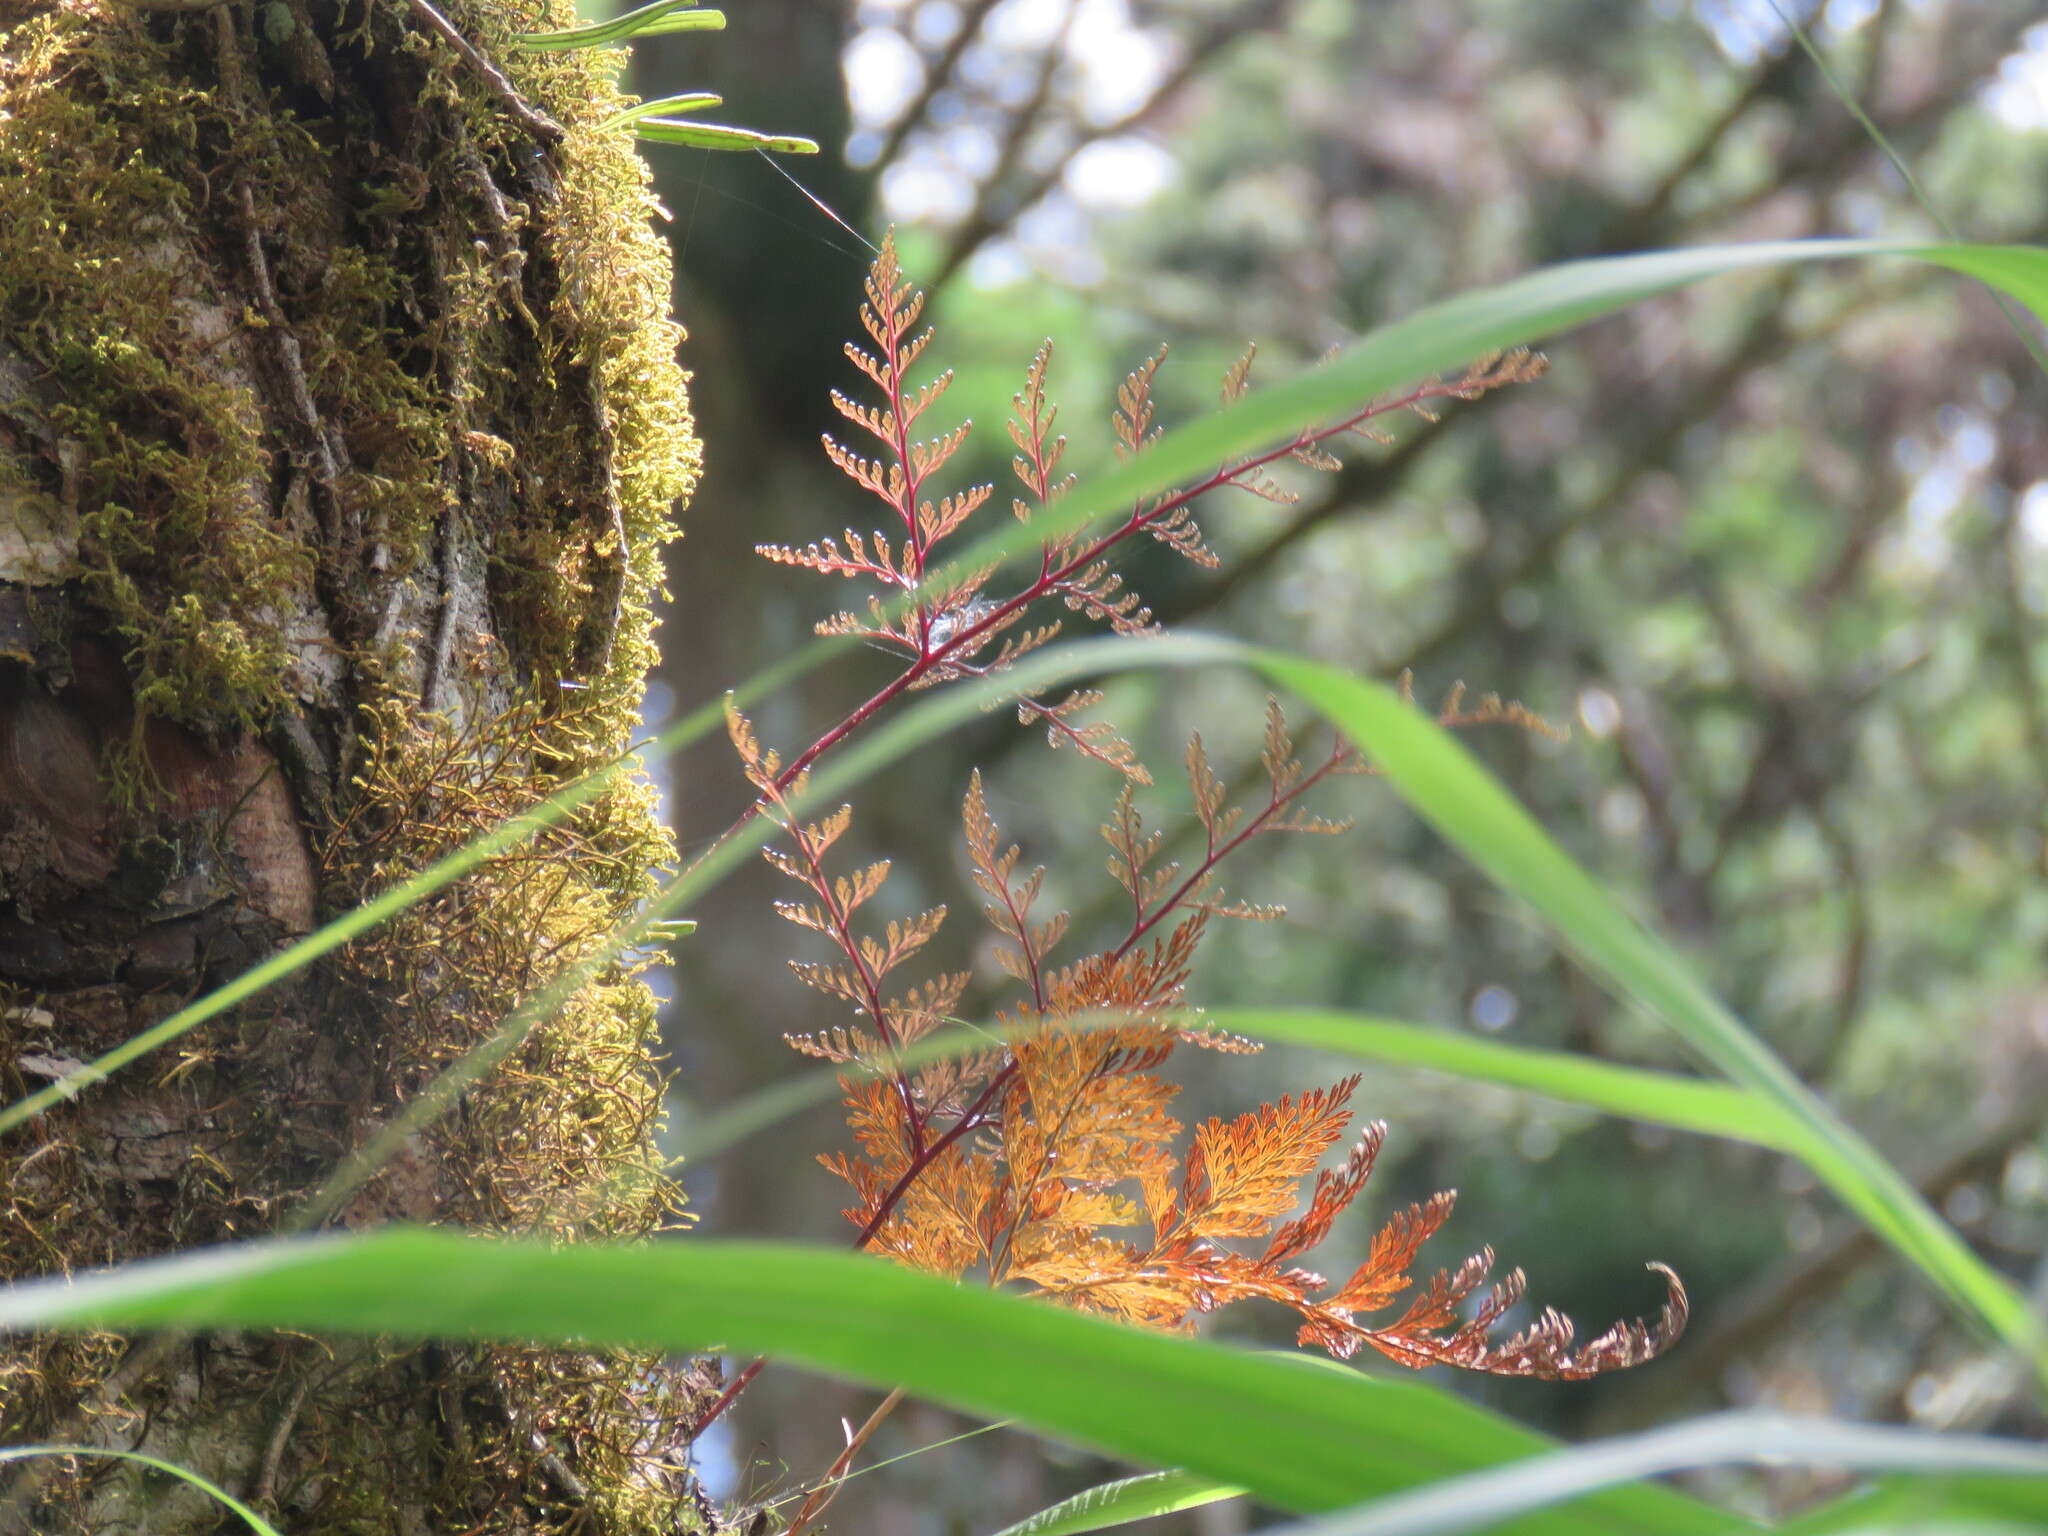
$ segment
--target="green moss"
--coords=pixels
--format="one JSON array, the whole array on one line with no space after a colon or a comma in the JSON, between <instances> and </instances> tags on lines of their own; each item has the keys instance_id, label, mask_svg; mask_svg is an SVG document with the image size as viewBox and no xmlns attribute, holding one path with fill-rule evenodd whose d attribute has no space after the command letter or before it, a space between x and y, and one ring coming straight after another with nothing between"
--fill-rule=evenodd
<instances>
[{"instance_id":1,"label":"green moss","mask_svg":"<svg viewBox=\"0 0 2048 1536\"><path fill-rule=\"evenodd\" d=\"M266 441L255 393L277 390L272 319L213 303L191 255L248 236L229 201L253 187L255 224L313 401L343 463L333 493L360 526L325 536L337 568L374 549L383 569L400 574L422 562L467 458L503 482L496 585L533 673L566 677L602 658L601 697L629 710L651 658L647 605L673 505L693 484L698 463L669 316L667 252L648 227L647 177L627 137L594 126L618 106L615 55L507 55L531 97L570 127L545 189L510 203L502 228L478 204L477 172L531 153L486 94L437 67L427 89L461 124L414 167L348 150L362 108L342 99L329 120L311 126L208 67L195 28L111 6L25 22L3 66L9 118L0 139L0 328L59 399L51 425L82 449L82 479L60 490L81 506L90 595L128 646L143 709L205 729L261 724L302 686L282 619L344 600L349 583L308 556L317 506L292 527L273 510L272 479L286 468ZM490 44L565 14L482 6L467 19ZM375 6L365 27L372 48L418 49L395 7ZM590 606L610 606L623 578L621 633L592 638ZM315 479L320 450L297 421L293 458ZM629 548L622 555L609 531L613 495ZM365 644L374 616L356 613L360 631L337 638ZM487 261L452 229L498 247Z\"/></svg>"},{"instance_id":2,"label":"green moss","mask_svg":"<svg viewBox=\"0 0 2048 1536\"><path fill-rule=\"evenodd\" d=\"M327 909L358 901L624 748L655 656L651 601L699 460L647 175L627 136L595 126L619 108L615 54L518 54L511 33L572 22L569 4L447 7L457 23L514 72L520 90L569 130L542 167L494 99L388 0L342 8L348 31L316 40L337 84L330 103L309 82L296 5L269 6L225 47L212 11L172 15L75 0L0 40L0 339L37 382L34 400L6 402L75 447L62 474L47 455L23 457L29 493L78 513L78 626L119 640L133 681L138 725L167 718L218 740L299 711L348 722L356 743L332 826L314 827ZM308 1114L364 1128L481 1038L531 989L586 954L646 895L673 851L644 784L624 784L531 850L502 859L351 947L335 967L326 1019L285 1027L263 1004L182 1044L176 1079L203 1086L232 1152L189 1167L147 1221L106 1201L67 1114L46 1120L47 1205L16 1205L0 1236L12 1272L57 1271L256 1230L316 1186L331 1165L305 1156ZM576 1238L636 1238L681 1221L679 1197L653 1149L662 1086L649 1065L655 1007L634 960L609 966L435 1132L418 1166L393 1169L359 1197L359 1215L395 1214ZM655 1361L506 1349L452 1359L409 1351L325 1370L299 1433L325 1437L334 1464L386 1465L421 1421L392 1409L350 1416L368 1372L403 1378L380 1404L438 1390L504 1395L574 1455L592 1504L525 1522L632 1535L674 1528L678 1497L635 1462L689 1413ZM408 667L433 637L393 630L365 581L429 583L450 526L487 532L495 652L458 654L446 713L423 713ZM416 1465L450 1465L432 1500L462 1529L509 1486L532 1490L532 1445L480 1412L466 1471L439 1445L415 1445ZM60 1341L0 1359L7 1421L42 1424L117 1358L115 1340ZM308 1037L363 1062L373 1101L312 1111L275 1097ZM317 1521L321 1532L387 1531L399 1490L335 1480ZM118 768L128 804L148 799L133 760ZM291 396L294 370L317 419L309 424ZM340 686L308 658L341 658Z\"/></svg>"}]
</instances>

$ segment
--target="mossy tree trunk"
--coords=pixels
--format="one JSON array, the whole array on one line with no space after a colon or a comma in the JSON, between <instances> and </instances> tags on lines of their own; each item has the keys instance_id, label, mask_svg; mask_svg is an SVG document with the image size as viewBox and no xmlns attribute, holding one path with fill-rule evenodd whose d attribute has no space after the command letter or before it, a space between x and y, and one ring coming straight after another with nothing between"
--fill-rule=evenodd
<instances>
[{"instance_id":1,"label":"mossy tree trunk","mask_svg":"<svg viewBox=\"0 0 2048 1536\"><path fill-rule=\"evenodd\" d=\"M596 125L619 105L605 56L519 53L515 33L574 20L533 0L447 13L511 85L462 58L419 0L0 1L0 1091L11 1099L65 1073L624 745L653 652L648 605L672 511L697 469L662 251L631 145ZM644 786L625 786L551 836L0 1142L0 1267L11 1280L273 1231L398 1106L643 897L667 849ZM52 1438L142 1450L185 1464L271 1509L290 1532L660 1531L689 1523L676 1431L690 1405L651 1363L513 1350L383 1348L264 1336L14 1341L0 1355L0 1431L8 1442ZM648 1056L653 1007L631 964L615 964L343 1210L342 1224L419 1219L571 1237L645 1234L675 1211L650 1141L661 1098ZM19 1468L0 1505L13 1528L105 1533L215 1530L221 1514L193 1492L114 1461Z\"/></svg>"}]
</instances>

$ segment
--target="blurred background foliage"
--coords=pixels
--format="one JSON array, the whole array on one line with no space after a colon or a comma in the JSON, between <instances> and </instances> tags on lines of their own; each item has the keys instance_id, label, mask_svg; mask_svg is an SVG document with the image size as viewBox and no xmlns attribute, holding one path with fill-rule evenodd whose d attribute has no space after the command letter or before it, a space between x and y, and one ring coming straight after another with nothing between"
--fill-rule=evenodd
<instances>
[{"instance_id":1,"label":"blurred background foliage","mask_svg":"<svg viewBox=\"0 0 2048 1536\"><path fill-rule=\"evenodd\" d=\"M1559 340L1549 378L1397 430L1282 506L1240 497L1201 518L1225 565L1209 575L1157 551L1134 556L1133 580L1168 624L1213 627L1390 675L1409 668L1426 703L1462 679L1571 727L1567 741L1493 729L1472 742L1568 847L1684 947L1720 994L1898 1162L1994 1264L2048 1290L2048 862L2048 385L1989 296L1946 276L1878 263L1718 281ZM723 33L651 40L636 49L636 87L648 98L713 79L733 120L819 139L798 189L765 158L655 147L709 468L675 560L655 713L704 700L799 646L846 589L754 558L751 547L875 526L874 508L823 459L867 253L812 198L872 239L893 222L940 331L929 359L960 374L937 417L980 425L954 467L1009 494L1008 400L1045 335L1073 469L1104 462L1115 383L1163 340L1162 419L1200 412L1246 342L1277 378L1379 321L1548 262L1662 246L1787 237L1937 233L1766 0L1554 0L746 0ZM1667 1362L1585 1386L1444 1379L1556 1433L1608 1432L1728 1403L2040 1434L2024 1384L1782 1159L1432 1077L1372 1072L1357 1103L1393 1126L1372 1209L1455 1185L1464 1196L1435 1260L1490 1244L1589 1330L1655 1305L1647 1259L1673 1263L1693 1288L1695 1332ZM1345 840L1268 840L1228 872L1235 895L1289 906L1285 922L1215 933L1196 983L1204 1002L1320 1002L1668 1068L1687 1066L1368 779L1324 804L1360 822ZM1811 24L1813 40L1966 239L2039 243L2048 233L2048 31L2033 0L1778 0ZM977 965L983 1013L1001 1003L960 851L957 806L971 765L989 776L991 807L1076 917L1075 954L1112 922L1097 827L1115 778L994 716L856 799L855 851L897 860L887 900L953 904L942 960ZM782 964L824 953L771 912L777 881L765 868L727 885L678 956L667 1020L679 1122L798 1068L780 1036L838 1021ZM829 1517L843 1533L987 1531L1109 1470L1001 1431L856 1481ZM834 1241L846 1230L817 1153L843 1144L837 1114L820 1109L687 1174L706 1228ZM742 1504L776 1495L829 1462L862 1395L771 1370L699 1449L709 1485ZM1176 766L1188 731L1254 773L1262 695L1241 677L1115 679L1108 704L1160 778L1142 804L1177 837L1195 826ZM1185 1118L1234 1111L1345 1069L1282 1050L1192 1063ZM764 740L799 748L887 673L859 656L758 711ZM666 789L686 849L716 836L748 798L726 751L680 761ZM968 1426L927 1409L899 1414L870 1454L892 1456ZM1708 1487L1777 1510L1831 1486L1824 1474ZM1234 1531L1255 1517L1221 1505L1172 1528ZM1331 1269L1372 1229L1363 1214L1332 1240Z\"/></svg>"}]
</instances>

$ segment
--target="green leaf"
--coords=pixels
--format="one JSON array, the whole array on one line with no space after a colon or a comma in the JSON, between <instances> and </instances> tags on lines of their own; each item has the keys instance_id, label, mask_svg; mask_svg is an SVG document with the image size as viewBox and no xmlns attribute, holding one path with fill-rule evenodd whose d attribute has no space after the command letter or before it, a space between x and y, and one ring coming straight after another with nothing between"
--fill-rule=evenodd
<instances>
[{"instance_id":1,"label":"green leaf","mask_svg":"<svg viewBox=\"0 0 2048 1536\"><path fill-rule=\"evenodd\" d=\"M606 130L622 126L648 116L696 111L723 105L723 98L708 92L671 96L643 102L603 121L599 126Z\"/></svg>"},{"instance_id":2,"label":"green leaf","mask_svg":"<svg viewBox=\"0 0 2048 1536\"><path fill-rule=\"evenodd\" d=\"M1514 1465L1447 1480L1328 1518L1306 1521L1272 1531L1268 1536L1444 1536L1484 1529L1583 1499L1592 1493L1679 1471L1734 1465L1820 1465L1867 1472L1912 1472L1940 1478L1969 1474L2010 1478L2037 1510L2048 1511L2048 1449L2012 1440L1934 1434L1895 1427L1858 1425L1765 1412L1731 1412L1550 1453ZM1961 1513L1943 1509L1937 1490L1928 1514Z\"/></svg>"},{"instance_id":3,"label":"green leaf","mask_svg":"<svg viewBox=\"0 0 2048 1536\"><path fill-rule=\"evenodd\" d=\"M1484 352L1529 343L1634 302L1707 277L1797 261L1889 256L1932 262L1981 279L2016 298L2048 322L2048 252L2039 248L1846 241L1814 241L1700 248L1567 264L1445 301L1371 332L1322 367L1253 393L1232 406L1164 435L1133 458L1085 481L1028 525L1015 525L976 544L950 568L956 572L1037 548L1040 539L1128 507L1226 459L1260 448L1416 377L1461 366ZM356 909L74 1074L0 1111L2 1133L222 1012L449 883L486 858L558 820L601 788L595 775L559 792L528 818L516 819L377 900ZM814 641L740 687L743 703L808 673L851 646L837 639ZM682 11L674 0L658 3L572 33L536 35L621 40L653 17L718 14ZM720 716L716 705L701 708L653 744L650 756L665 756L714 729Z\"/></svg>"},{"instance_id":4,"label":"green leaf","mask_svg":"<svg viewBox=\"0 0 2048 1536\"><path fill-rule=\"evenodd\" d=\"M743 128L662 117L641 117L634 121L635 136L648 141L727 151L759 149L771 152L797 154L817 154L820 146L809 138L765 134Z\"/></svg>"},{"instance_id":5,"label":"green leaf","mask_svg":"<svg viewBox=\"0 0 2048 1536\"><path fill-rule=\"evenodd\" d=\"M76 1457L120 1460L143 1465L181 1480L222 1504L258 1536L281 1536L276 1529L252 1508L199 1474L176 1464L144 1453L90 1446L53 1444L0 1447L0 1464L42 1457Z\"/></svg>"},{"instance_id":6,"label":"green leaf","mask_svg":"<svg viewBox=\"0 0 2048 1536\"><path fill-rule=\"evenodd\" d=\"M567 30L526 34L514 40L515 46L531 50L567 50L619 45L638 37L649 37L691 31L716 31L725 29L726 17L721 11L698 9L698 0L658 0L611 19Z\"/></svg>"},{"instance_id":7,"label":"green leaf","mask_svg":"<svg viewBox=\"0 0 2048 1536\"><path fill-rule=\"evenodd\" d=\"M1898 1533L1938 1532L1947 1524L2035 1533L2048 1529L2048 1484L2037 1478L1999 1477L1967 1474L1942 1477L1891 1478L1806 1512L1780 1528L1777 1536L1837 1536L1883 1530Z\"/></svg>"},{"instance_id":8,"label":"green leaf","mask_svg":"<svg viewBox=\"0 0 2048 1536\"><path fill-rule=\"evenodd\" d=\"M1510 1088L1644 1122L1789 1151L1796 1136L1775 1106L1737 1087L1674 1074L1620 1066L1583 1056L1480 1039L1448 1029L1335 1010L1297 1009L1204 1009L1195 1023L1269 1042L1304 1046L1343 1056L1424 1069ZM685 1122L675 1144L678 1161L713 1156L804 1109L839 1097L843 1075L867 1069L852 1065L794 1073L750 1093L695 1122ZM905 1068L972 1055L1005 1041L1003 1029L976 1025L935 1034L906 1049L898 1059ZM1110 1028L1124 1020L1106 1015L1101 1024Z\"/></svg>"},{"instance_id":9,"label":"green leaf","mask_svg":"<svg viewBox=\"0 0 2048 1536\"><path fill-rule=\"evenodd\" d=\"M1704 987L1666 944L1622 910L1594 879L1572 860L1452 735L1402 700L1394 690L1334 667L1267 650L1251 658L1260 671L1305 699L1353 739L1420 815L1502 887L1546 915L1570 949L1617 992L1663 1022L1730 1080L1782 1112L1786 1146L1871 1227L1930 1277L1968 1317L2048 1368L2037 1324L2024 1298L1950 1229L1878 1151L1839 1117Z\"/></svg>"},{"instance_id":10,"label":"green leaf","mask_svg":"<svg viewBox=\"0 0 2048 1536\"><path fill-rule=\"evenodd\" d=\"M1419 1380L1387 1380L1126 1328L1021 1298L955 1285L872 1258L790 1246L697 1239L618 1246L494 1242L436 1231L392 1229L380 1233L259 1242L133 1265L73 1282L45 1281L0 1291L0 1329L292 1327L338 1333L755 1352L876 1386L896 1386L984 1417L1012 1417L1085 1446L1247 1489L1265 1502L1300 1512L1322 1511L1539 1453L1552 1442ZM1657 1485L1603 1491L1565 1515L1536 1513L1510 1527L1523 1536L1733 1536L1747 1523Z\"/></svg>"},{"instance_id":11,"label":"green leaf","mask_svg":"<svg viewBox=\"0 0 2048 1536\"><path fill-rule=\"evenodd\" d=\"M1025 1519L1002 1528L995 1536L1074 1536L1241 1496L1246 1490L1178 1471L1166 1471L1121 1479L1101 1484L1061 1501Z\"/></svg>"},{"instance_id":12,"label":"green leaf","mask_svg":"<svg viewBox=\"0 0 2048 1536\"><path fill-rule=\"evenodd\" d=\"M1666 1072L1620 1066L1589 1057L1483 1039L1452 1030L1333 1010L1203 1009L1202 1020L1216 1028L1264 1040L1308 1046L1350 1056L1424 1069L1521 1090L1634 1120L1790 1151L1798 1145L1798 1133L1775 1104L1741 1088Z\"/></svg>"},{"instance_id":13,"label":"green leaf","mask_svg":"<svg viewBox=\"0 0 2048 1536\"><path fill-rule=\"evenodd\" d=\"M1978 278L2018 300L2048 324L2048 250L2036 247L1863 240L1812 240L1715 246L1578 261L1540 270L1494 287L1459 295L1375 329L1316 368L1249 393L1236 403L1161 436L1142 452L1077 484L1053 506L974 543L926 582L957 580L965 572L1038 550L1041 541L1108 515L1120 515L1144 498L1193 480L1219 463L1285 440L1310 423L1330 420L1405 383L1462 366L1487 353L1537 343L1592 319L1708 278L1799 263L1857 258L1901 258L1937 265Z\"/></svg>"}]
</instances>

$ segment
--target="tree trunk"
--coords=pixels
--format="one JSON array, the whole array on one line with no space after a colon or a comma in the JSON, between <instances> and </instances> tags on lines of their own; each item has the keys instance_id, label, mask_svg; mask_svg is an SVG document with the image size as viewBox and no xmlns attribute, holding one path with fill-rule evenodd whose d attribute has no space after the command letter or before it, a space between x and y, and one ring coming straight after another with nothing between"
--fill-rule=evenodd
<instances>
[{"instance_id":1,"label":"tree trunk","mask_svg":"<svg viewBox=\"0 0 2048 1536\"><path fill-rule=\"evenodd\" d=\"M625 745L653 653L648 605L672 506L694 481L697 449L674 355L667 261L631 142L596 127L617 105L610 54L518 52L516 32L574 23L566 4L465 5L448 16L484 57L464 60L420 0L0 0L0 1090L9 1100L65 1074ZM343 951L0 1141L0 1271L13 1280L272 1231L405 1100L642 898L669 847L637 782ZM290 1532L673 1531L691 1520L676 1431L691 1404L654 1364L512 1349L412 1349L245 1335L146 1341L102 1337L16 1341L0 1353L0 1434L139 1450L183 1464L275 1511ZM347 1206L339 1221L428 1220L562 1237L642 1235L672 1221L677 1203L651 1146L661 1098L650 1062L651 998L625 961L611 966ZM0 1525L43 1531L213 1531L223 1515L192 1489L113 1460L17 1467Z\"/></svg>"}]
</instances>

